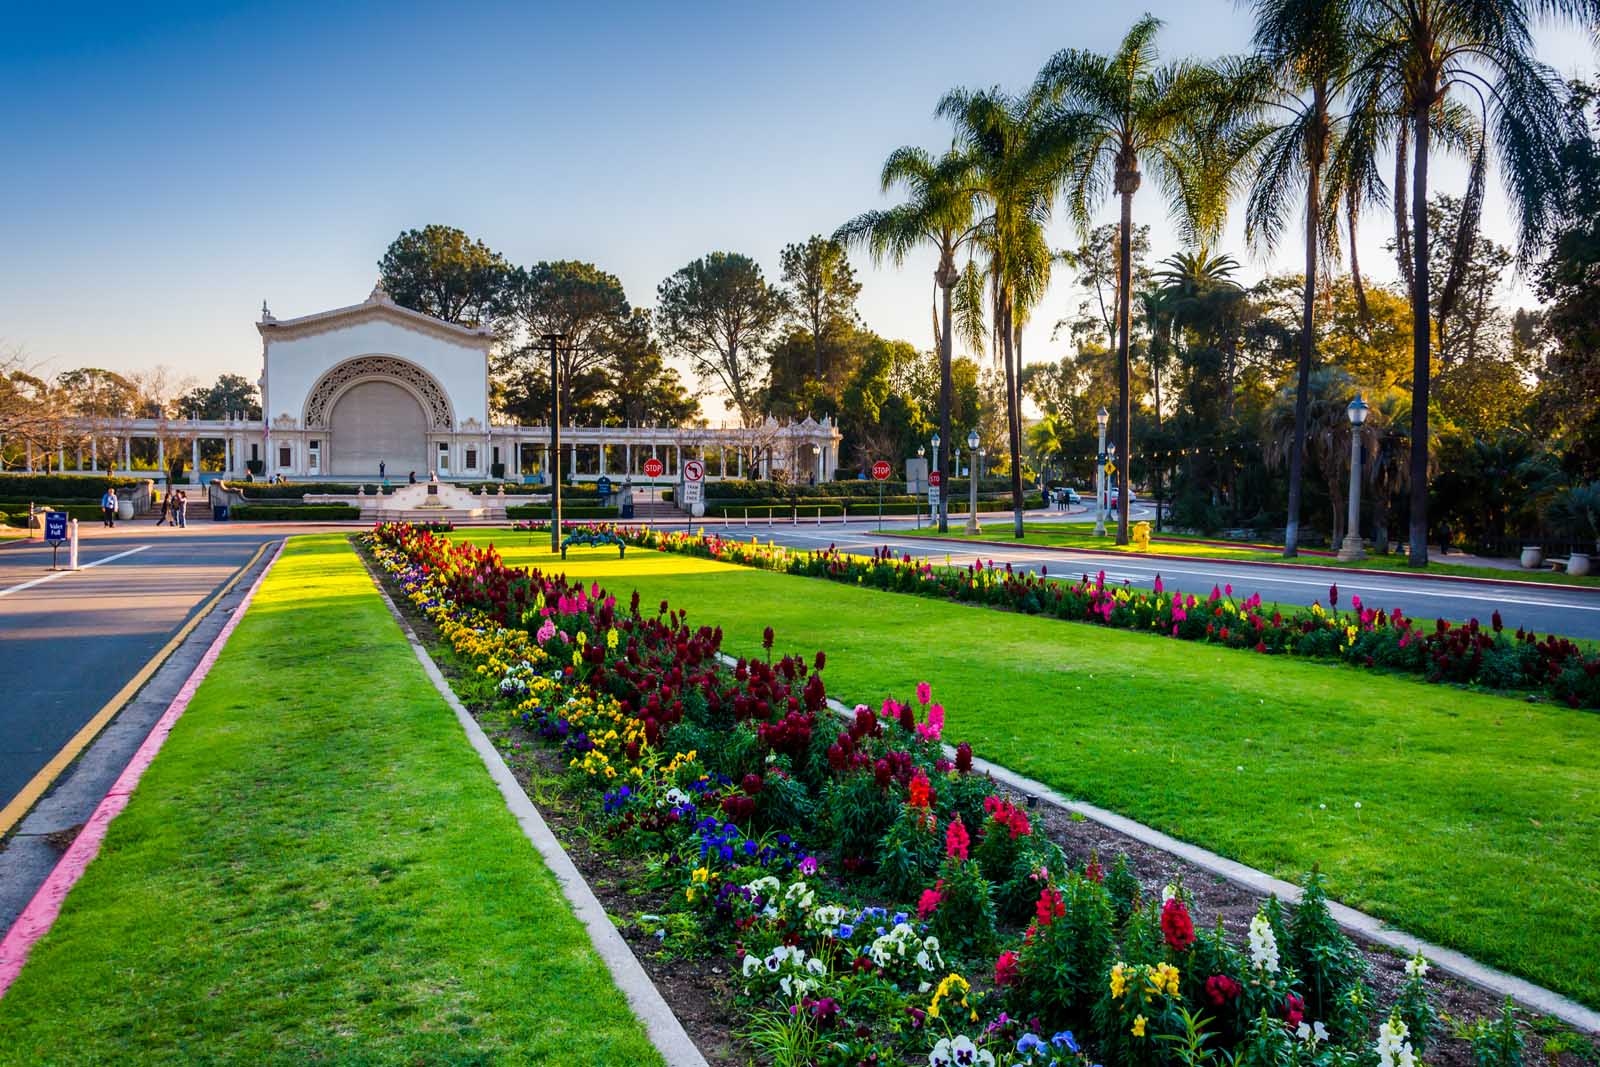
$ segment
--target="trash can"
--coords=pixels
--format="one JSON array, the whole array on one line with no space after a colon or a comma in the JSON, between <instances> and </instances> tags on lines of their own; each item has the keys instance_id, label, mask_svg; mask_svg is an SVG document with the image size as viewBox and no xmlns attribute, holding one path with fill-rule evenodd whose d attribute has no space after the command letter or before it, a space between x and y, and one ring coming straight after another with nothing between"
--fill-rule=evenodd
<instances>
[{"instance_id":1,"label":"trash can","mask_svg":"<svg viewBox=\"0 0 1600 1067\"><path fill-rule=\"evenodd\" d=\"M226 505L219 504L213 506L213 521L220 522L229 521L229 507Z\"/></svg>"},{"instance_id":2,"label":"trash can","mask_svg":"<svg viewBox=\"0 0 1600 1067\"><path fill-rule=\"evenodd\" d=\"M630 499L621 505L621 511L620 518L626 520L633 519L635 514L634 505Z\"/></svg>"}]
</instances>

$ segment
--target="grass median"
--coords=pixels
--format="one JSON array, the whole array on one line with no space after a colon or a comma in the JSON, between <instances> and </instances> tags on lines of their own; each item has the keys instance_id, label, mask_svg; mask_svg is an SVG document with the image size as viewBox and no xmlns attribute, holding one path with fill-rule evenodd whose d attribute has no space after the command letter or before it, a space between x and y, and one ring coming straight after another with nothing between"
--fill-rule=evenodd
<instances>
[{"instance_id":1,"label":"grass median","mask_svg":"<svg viewBox=\"0 0 1600 1067\"><path fill-rule=\"evenodd\" d=\"M774 626L782 651L826 650L828 687L842 698L874 703L889 694L908 700L917 681L927 679L948 713L947 739L971 741L978 754L1080 797L1290 880L1319 864L1338 898L1415 932L1600 1007L1600 932L1589 907L1600 892L1600 715L1425 683L1415 679L1213 647L638 550L574 549L564 565L522 534L458 534L499 543L509 563L552 568L599 581L623 601L636 588L647 606L665 598L694 624L721 625L729 652L760 655L762 628Z\"/></svg>"},{"instance_id":2,"label":"grass median","mask_svg":"<svg viewBox=\"0 0 1600 1067\"><path fill-rule=\"evenodd\" d=\"M0 1062L477 1064L481 1063L648 1064L661 1062L549 873L516 823L448 707L431 686L360 562L341 534L293 539L226 648L49 933L0 1005Z\"/></svg>"},{"instance_id":3,"label":"grass median","mask_svg":"<svg viewBox=\"0 0 1600 1067\"><path fill-rule=\"evenodd\" d=\"M1600 576L1575 577L1548 570L1511 569L1452 563L1434 553L1426 567L1411 567L1402 551L1385 555L1371 555L1360 561L1344 562L1328 556L1299 555L1293 562L1295 566L1379 570L1401 574L1429 574L1600 588ZM1022 542L1015 541L1009 522L983 524L978 539L1056 548L1080 549L1101 552L1135 552L1133 545L1117 546L1112 535L1096 537L1090 524L1064 523L1026 523ZM1168 555L1232 561L1282 563L1281 547L1222 544L1212 540L1164 534L1152 536L1147 554L1158 556ZM945 534L936 530L904 531L904 534L960 541L969 539L962 528L954 523ZM1108 529L1114 530L1114 523L1108 523Z\"/></svg>"}]
</instances>

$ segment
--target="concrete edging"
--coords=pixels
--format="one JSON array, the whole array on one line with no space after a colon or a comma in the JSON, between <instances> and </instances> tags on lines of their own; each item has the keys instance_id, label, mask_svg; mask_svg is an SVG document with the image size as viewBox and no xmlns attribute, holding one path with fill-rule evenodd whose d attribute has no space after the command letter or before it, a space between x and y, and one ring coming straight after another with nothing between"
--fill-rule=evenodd
<instances>
[{"instance_id":1,"label":"concrete edging","mask_svg":"<svg viewBox=\"0 0 1600 1067\"><path fill-rule=\"evenodd\" d=\"M1428 942L1356 909L1329 898L1330 913L1344 929L1370 941L1395 948L1410 954L1420 953L1442 971L1497 995L1510 996L1527 1006L1586 1032L1600 1033L1600 1013L1537 984L1476 961L1461 952ZM972 766L1007 787L1083 817L1251 891L1298 904L1302 892L1300 887L1095 805L1066 798L1047 785L975 756ZM829 697L828 706L843 719L853 718L855 709ZM943 745L947 755L954 758L954 747ZM722 653L725 663L737 661Z\"/></svg>"},{"instance_id":2,"label":"concrete edging","mask_svg":"<svg viewBox=\"0 0 1600 1067\"><path fill-rule=\"evenodd\" d=\"M478 722L460 701L436 664L390 596L379 575L367 564L368 573L432 684L451 709L523 831L555 877L572 910L585 927L593 945L637 1018L645 1025L648 1037L670 1067L708 1067L707 1063L591 889Z\"/></svg>"}]
</instances>

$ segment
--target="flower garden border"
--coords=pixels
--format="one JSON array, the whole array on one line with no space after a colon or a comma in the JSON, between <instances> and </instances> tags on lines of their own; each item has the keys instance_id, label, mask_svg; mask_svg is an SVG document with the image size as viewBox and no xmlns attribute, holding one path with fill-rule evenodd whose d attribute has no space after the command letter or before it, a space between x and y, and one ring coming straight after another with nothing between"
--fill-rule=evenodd
<instances>
[{"instance_id":1,"label":"flower garden border","mask_svg":"<svg viewBox=\"0 0 1600 1067\"><path fill-rule=\"evenodd\" d=\"M555 878L574 913L585 928L596 951L668 1067L708 1067L708 1063L616 927L593 890L539 812L477 720L463 704L409 622L397 606L368 555L356 544L356 553L432 685L449 706L517 822Z\"/></svg>"},{"instance_id":2,"label":"flower garden border","mask_svg":"<svg viewBox=\"0 0 1600 1067\"><path fill-rule=\"evenodd\" d=\"M1232 869L1220 869L1205 860L1215 861L1216 864L1229 865L1228 861L1202 850L1194 850L1195 854L1188 854L1184 851L1190 847L1180 842L1128 820L1117 821L1118 817L1109 812L1089 806L1080 806L1068 801L1041 785L998 766L986 762L979 766L972 766L971 770L985 772L991 783L990 791L997 792L1001 791L1025 794L1028 808L1034 807L1037 800L1041 798L1047 800L1054 814L1041 813L1041 817L1047 819L1047 824L1053 827L1048 833L1058 844L1069 845L1079 852L1078 860L1083 860L1086 853L1093 849L1103 850L1116 849L1124 845L1138 846L1126 850L1138 855L1142 853L1141 863L1161 862L1165 868L1168 862L1175 861L1181 866L1185 865L1214 876L1212 880L1217 889L1212 891L1212 898L1226 905L1230 900L1236 904L1243 897L1253 896L1260 893L1272 893L1285 900L1294 901L1301 899L1301 894L1298 889L1242 865L1232 864ZM1365 954L1371 963L1378 963L1377 970L1388 970L1393 971L1399 969L1399 956L1388 951L1388 947L1403 943L1392 941L1380 936L1370 936L1367 931L1357 926L1355 931L1363 941L1369 942ZM1476 975L1468 974L1470 989L1465 986L1456 986L1458 991L1452 998L1466 998L1455 1000L1450 1009L1452 1013L1460 1012L1463 1008L1470 1013L1484 1004L1486 992L1497 991L1494 986L1487 986L1476 980ZM369 573L381 589L385 589L386 582L393 579L391 575L380 573L383 569L369 563ZM826 706L837 713L850 714L850 710L836 701L828 701ZM1069 829L1072 824L1090 822L1095 824L1094 828L1086 832ZM1536 1005L1536 1010L1546 1014L1553 1015L1569 1023L1574 1021L1565 1018L1558 1012L1552 1012L1540 1005ZM486 558L492 566L503 567L490 549L490 553ZM742 661L734 661L730 656L720 655L723 661L729 663L738 662L742 669ZM1255 877L1254 881L1238 878L1239 871ZM1113 973L1112 996L1118 996L1116 985L1116 975ZM436 685L448 686L441 674L435 681ZM927 694L919 689L918 699L926 703ZM769 628L766 639L767 647L771 648L772 635ZM465 715L470 719L470 714L462 707L457 709L459 715ZM414 637L408 626L407 631L415 649L417 645ZM1011 796L1011 802L1021 805L1021 797ZM821 670L822 658L820 653L817 658L817 671ZM1588 1030L1600 1030L1600 1028L1576 1023ZM1529 983L1527 989L1546 992ZM597 599L601 594L597 583L594 595ZM967 757L966 746L962 746L961 757ZM582 635L579 634L578 648L583 648ZM945 745L942 749L947 753L956 751ZM637 615L638 597L636 592L635 597L635 614ZM1135 1036L1143 1036L1137 1027L1133 1032ZM666 602L662 601L661 611L666 612ZM424 654L424 650L417 648L419 658ZM395 611L393 603L386 595L391 607L391 611ZM819 712L823 706L820 702L815 707ZM606 604L608 611L612 601L608 598ZM1381 926L1373 922L1374 928L1382 930ZM454 706L459 702L453 698L450 702ZM1254 909L1258 906L1253 900L1250 906ZM1407 965L1406 970L1408 974L1412 974L1411 968ZM573 664L577 664L577 656L575 652ZM915 789L911 803L915 804ZM937 1012L930 1009L930 1014L937 1015ZM1464 1018L1468 1016L1458 1014L1457 1018ZM829 757L831 763L833 754L830 750ZM1238 919L1236 914L1229 924ZM964 846L961 858L965 859ZM1254 923L1252 923L1252 941L1253 939ZM954 829L959 829L959 825L953 824ZM428 568L424 566L422 571L426 573ZM522 568L506 568L520 571ZM943 997L943 985L939 995ZM1258 912L1256 921L1261 921ZM937 1006L938 996L933 1003ZM785 665L790 661L785 657ZM965 843L965 835L963 835L963 847ZM472 580L487 581L481 578ZM483 742L488 743L486 735ZM445 594L447 600L451 594ZM845 740L841 734L841 743ZM1454 970L1447 966L1445 970ZM1588 1011L1580 1007L1579 1011ZM541 596L540 605L544 604ZM859 709L854 713L859 716ZM1215 896L1220 891L1221 897ZM1414 938L1410 943L1417 943ZM480 674L484 668L479 667ZM1005 799L1003 792L1000 798ZM608 806L611 801L608 795ZM1222 915L1219 911L1219 922ZM819 692L816 696L824 695ZM1476 995L1471 991L1477 990ZM1004 1021L1003 1014L1000 1021ZM495 754L498 762L498 753ZM1361 913L1350 912L1357 915Z\"/></svg>"}]
</instances>

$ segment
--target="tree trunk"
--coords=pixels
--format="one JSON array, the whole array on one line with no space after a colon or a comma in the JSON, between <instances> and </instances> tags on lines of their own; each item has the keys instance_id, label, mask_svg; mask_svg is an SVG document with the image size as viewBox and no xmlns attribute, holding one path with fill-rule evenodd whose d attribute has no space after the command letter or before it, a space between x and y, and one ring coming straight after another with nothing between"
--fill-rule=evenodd
<instances>
[{"instance_id":1,"label":"tree trunk","mask_svg":"<svg viewBox=\"0 0 1600 1067\"><path fill-rule=\"evenodd\" d=\"M1016 350L1013 329L1013 309L1011 293L1007 291L1003 294L1002 351L1005 369L1008 417L1008 432L1014 519L1014 538L1021 540L1024 535L1023 512L1024 498L1021 467L1021 439L1020 410L1017 388Z\"/></svg>"},{"instance_id":2,"label":"tree trunk","mask_svg":"<svg viewBox=\"0 0 1600 1067\"><path fill-rule=\"evenodd\" d=\"M1116 545L1129 544L1129 499L1131 448L1131 372L1130 367L1132 198L1137 187L1138 173L1133 172L1130 180L1119 180L1121 199L1119 283L1117 304L1118 334L1118 443L1117 482L1119 494Z\"/></svg>"},{"instance_id":3,"label":"tree trunk","mask_svg":"<svg viewBox=\"0 0 1600 1067\"><path fill-rule=\"evenodd\" d=\"M941 533L948 532L948 495L951 483L952 464L950 458L954 452L952 424L953 389L952 366L953 339L952 334L952 289L955 282L954 265L944 274L940 283L942 291L942 328L940 348L940 367L941 371L939 429L941 446L935 459L941 474L939 501L938 528Z\"/></svg>"},{"instance_id":4,"label":"tree trunk","mask_svg":"<svg viewBox=\"0 0 1600 1067\"><path fill-rule=\"evenodd\" d=\"M1412 202L1413 277L1412 294L1414 371L1413 376L1410 460L1411 464L1411 499L1409 563L1414 566L1426 566L1428 562L1428 524L1427 520L1429 433L1429 397L1431 350L1429 301L1427 191L1429 140L1429 106L1421 105L1415 111L1413 117L1414 156Z\"/></svg>"},{"instance_id":5,"label":"tree trunk","mask_svg":"<svg viewBox=\"0 0 1600 1067\"><path fill-rule=\"evenodd\" d=\"M1306 243L1301 335L1299 345L1293 439L1290 461L1287 522L1283 558L1297 557L1302 504L1303 472L1309 409L1309 381L1313 352L1314 328L1314 309L1318 260L1318 233L1320 226L1320 166L1313 164L1308 170L1305 239Z\"/></svg>"}]
</instances>

